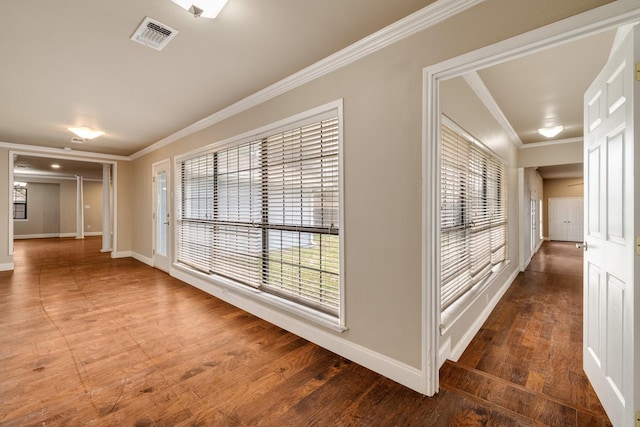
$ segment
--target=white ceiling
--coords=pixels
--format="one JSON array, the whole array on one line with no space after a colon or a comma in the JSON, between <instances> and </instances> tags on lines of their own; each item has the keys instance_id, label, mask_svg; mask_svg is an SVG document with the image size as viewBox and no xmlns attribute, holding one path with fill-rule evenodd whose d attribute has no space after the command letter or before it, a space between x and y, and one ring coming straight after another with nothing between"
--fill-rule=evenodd
<instances>
[{"instance_id":1,"label":"white ceiling","mask_svg":"<svg viewBox=\"0 0 640 427\"><path fill-rule=\"evenodd\" d=\"M513 60L477 72L503 113L523 144L553 140L562 140L583 137L583 95L590 84L606 62L615 39L615 31L608 31ZM563 125L565 130L551 140L537 134L537 128Z\"/></svg>"},{"instance_id":2,"label":"white ceiling","mask_svg":"<svg viewBox=\"0 0 640 427\"><path fill-rule=\"evenodd\" d=\"M230 0L216 20L195 18L168 0L113 0L102 2L82 0L22 0L1 2L0 7L0 56L2 63L0 82L0 142L55 148L69 147L81 151L128 156L328 56L430 4L436 0ZM578 137L582 134L582 94L608 56L615 35L611 32L479 71L479 75L523 143L540 142L535 130L544 124L559 121L567 129L555 139ZM130 36L146 15L178 31L178 35L160 52L131 41ZM69 126L89 126L107 132L104 136L80 145L70 142ZM50 163L22 157L15 164L37 164L46 169ZM59 161L70 174L77 164ZM98 177L101 167L98 163L89 165Z\"/></svg>"},{"instance_id":3,"label":"white ceiling","mask_svg":"<svg viewBox=\"0 0 640 427\"><path fill-rule=\"evenodd\" d=\"M0 84L0 141L60 148L67 146L84 151L123 155L130 155L298 71L424 7L435 0L230 0L216 19L196 18L169 0L120 0L98 1L76 0L19 0L0 3L0 57L2 61ZM132 41L130 37L146 15L178 31L177 36L160 52ZM69 126L87 126L107 132L103 137L81 145L71 144Z\"/></svg>"}]
</instances>

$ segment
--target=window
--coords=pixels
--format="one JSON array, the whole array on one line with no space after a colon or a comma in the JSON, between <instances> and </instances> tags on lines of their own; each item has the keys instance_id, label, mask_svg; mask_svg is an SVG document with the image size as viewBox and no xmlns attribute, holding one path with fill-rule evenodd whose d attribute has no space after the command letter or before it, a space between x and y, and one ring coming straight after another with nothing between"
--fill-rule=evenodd
<instances>
[{"instance_id":1,"label":"window","mask_svg":"<svg viewBox=\"0 0 640 427\"><path fill-rule=\"evenodd\" d=\"M26 184L22 185L18 185L14 186L13 193L13 220L27 220L27 191Z\"/></svg>"},{"instance_id":2,"label":"window","mask_svg":"<svg viewBox=\"0 0 640 427\"><path fill-rule=\"evenodd\" d=\"M489 276L496 266L506 259L507 227L505 167L500 160L454 124L444 118L442 129L441 180L441 310L445 309L475 285Z\"/></svg>"},{"instance_id":3,"label":"window","mask_svg":"<svg viewBox=\"0 0 640 427\"><path fill-rule=\"evenodd\" d=\"M180 199L179 203L177 239L178 244L177 261L214 276L225 278L338 317L341 299L339 250L340 244L339 207L339 124L336 110L332 114L261 136L233 145L210 150L178 161Z\"/></svg>"}]
</instances>

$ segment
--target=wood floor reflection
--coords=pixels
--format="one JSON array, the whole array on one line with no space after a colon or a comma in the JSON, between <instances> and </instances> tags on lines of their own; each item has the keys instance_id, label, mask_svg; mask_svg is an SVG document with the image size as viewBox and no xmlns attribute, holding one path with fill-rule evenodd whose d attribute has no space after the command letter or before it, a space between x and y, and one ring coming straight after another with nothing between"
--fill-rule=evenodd
<instances>
[{"instance_id":1,"label":"wood floor reflection","mask_svg":"<svg viewBox=\"0 0 640 427\"><path fill-rule=\"evenodd\" d=\"M545 271L547 265L567 266L569 262L536 258L527 273L521 274L458 363L447 362L441 371L442 391L430 399L240 310L133 259L114 259L100 252L100 239L43 239L15 242L15 272L0 272L0 426L64 425L69 426L392 426L503 425L609 425L581 369L581 271L560 267L560 273ZM581 256L554 244L545 244L539 257L558 251L560 257Z\"/></svg>"}]
</instances>

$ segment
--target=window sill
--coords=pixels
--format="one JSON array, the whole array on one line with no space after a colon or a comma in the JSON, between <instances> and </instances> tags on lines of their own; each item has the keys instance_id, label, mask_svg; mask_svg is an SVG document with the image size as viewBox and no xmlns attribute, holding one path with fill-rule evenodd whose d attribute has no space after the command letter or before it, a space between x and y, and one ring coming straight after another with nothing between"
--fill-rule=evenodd
<instances>
[{"instance_id":1,"label":"window sill","mask_svg":"<svg viewBox=\"0 0 640 427\"><path fill-rule=\"evenodd\" d=\"M228 297L230 291L241 296L249 298L257 302L266 304L286 312L292 314L331 330L342 333L348 329L339 318L312 308L301 305L276 295L265 292L261 290L237 283L232 280L212 274L207 274L180 263L174 263L171 268L181 271L206 283L206 289L200 289L232 304Z\"/></svg>"},{"instance_id":2,"label":"window sill","mask_svg":"<svg viewBox=\"0 0 640 427\"><path fill-rule=\"evenodd\" d=\"M468 308L472 306L483 293L498 277L507 267L512 261L506 260L493 267L491 274L474 286L451 305L441 312L440 321L440 335L446 334L451 327L461 318Z\"/></svg>"}]
</instances>

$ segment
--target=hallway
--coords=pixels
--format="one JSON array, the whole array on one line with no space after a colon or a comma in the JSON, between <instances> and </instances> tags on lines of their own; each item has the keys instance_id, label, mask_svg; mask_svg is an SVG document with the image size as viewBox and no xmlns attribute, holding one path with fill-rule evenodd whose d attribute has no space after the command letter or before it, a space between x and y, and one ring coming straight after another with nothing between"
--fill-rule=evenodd
<instances>
[{"instance_id":1,"label":"hallway","mask_svg":"<svg viewBox=\"0 0 640 427\"><path fill-rule=\"evenodd\" d=\"M600 403L582 369L582 250L575 247L575 243L545 242L532 260L525 273L520 274L457 363L447 362L441 370L441 388L477 398L484 404L493 404L549 425L571 425L575 418L578 426L609 425Z\"/></svg>"},{"instance_id":2,"label":"hallway","mask_svg":"<svg viewBox=\"0 0 640 427\"><path fill-rule=\"evenodd\" d=\"M100 251L100 239L44 239L15 241L15 272L0 272L0 426L66 425L71 426L438 426L609 426L596 397L581 370L581 253L569 244L545 243L526 273L520 275L458 363L446 362L441 371L441 390L435 398L428 398L251 315L130 258L114 259Z\"/></svg>"}]
</instances>

